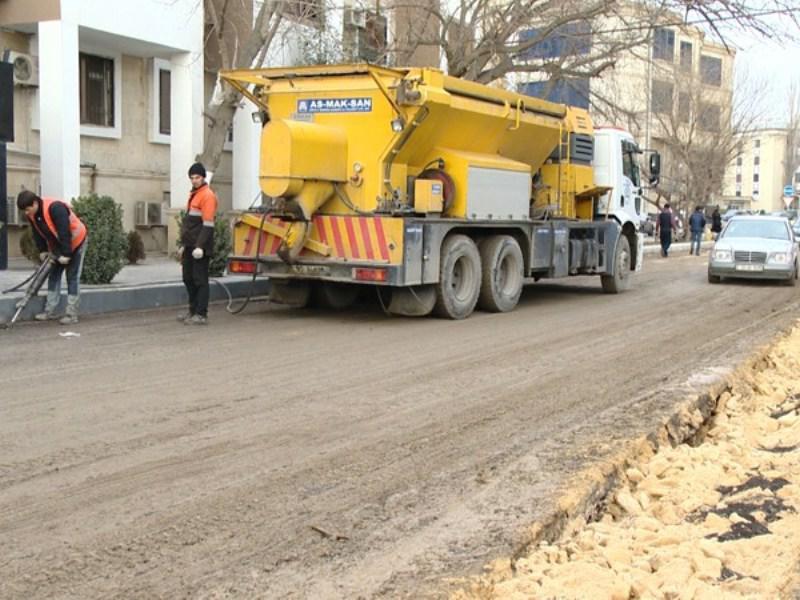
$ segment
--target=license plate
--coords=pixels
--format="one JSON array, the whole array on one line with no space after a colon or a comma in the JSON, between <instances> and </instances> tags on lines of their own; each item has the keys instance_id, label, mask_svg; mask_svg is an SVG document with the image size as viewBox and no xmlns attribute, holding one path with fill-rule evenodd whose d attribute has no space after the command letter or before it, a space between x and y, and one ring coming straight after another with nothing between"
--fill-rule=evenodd
<instances>
[{"instance_id":1,"label":"license plate","mask_svg":"<svg viewBox=\"0 0 800 600\"><path fill-rule=\"evenodd\" d=\"M756 272L760 272L764 270L764 266L759 264L738 264L734 267L737 271Z\"/></svg>"},{"instance_id":2,"label":"license plate","mask_svg":"<svg viewBox=\"0 0 800 600\"><path fill-rule=\"evenodd\" d=\"M323 276L329 274L330 270L328 267L312 265L292 265L290 268L290 272L298 274L307 275Z\"/></svg>"}]
</instances>

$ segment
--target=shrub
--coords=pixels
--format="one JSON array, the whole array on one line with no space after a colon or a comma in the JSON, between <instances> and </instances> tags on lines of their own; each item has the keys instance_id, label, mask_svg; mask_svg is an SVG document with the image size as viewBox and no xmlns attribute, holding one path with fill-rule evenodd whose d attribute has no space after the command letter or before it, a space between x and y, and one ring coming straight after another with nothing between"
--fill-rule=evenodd
<instances>
[{"instance_id":1,"label":"shrub","mask_svg":"<svg viewBox=\"0 0 800 600\"><path fill-rule=\"evenodd\" d=\"M21 254L37 265L41 263L39 256L39 250L34 240L31 226L26 226L19 240L19 246Z\"/></svg>"},{"instance_id":2,"label":"shrub","mask_svg":"<svg viewBox=\"0 0 800 600\"><path fill-rule=\"evenodd\" d=\"M209 264L209 275L213 277L223 276L227 261L232 249L232 241L230 221L218 212L215 217L214 232L214 246L213 255ZM181 210L175 217L178 224L179 230L186 214L186 210ZM180 234L176 241L176 249L181 247Z\"/></svg>"},{"instance_id":3,"label":"shrub","mask_svg":"<svg viewBox=\"0 0 800 600\"><path fill-rule=\"evenodd\" d=\"M122 209L113 199L107 196L92 195L75 198L72 203L72 209L88 228L88 246L84 260L81 281L88 284L97 284L110 283L123 266L125 261L128 245L122 222Z\"/></svg>"},{"instance_id":4,"label":"shrub","mask_svg":"<svg viewBox=\"0 0 800 600\"><path fill-rule=\"evenodd\" d=\"M144 260L146 256L143 239L137 230L131 230L127 236L127 259L129 264L134 265L140 260Z\"/></svg>"}]
</instances>

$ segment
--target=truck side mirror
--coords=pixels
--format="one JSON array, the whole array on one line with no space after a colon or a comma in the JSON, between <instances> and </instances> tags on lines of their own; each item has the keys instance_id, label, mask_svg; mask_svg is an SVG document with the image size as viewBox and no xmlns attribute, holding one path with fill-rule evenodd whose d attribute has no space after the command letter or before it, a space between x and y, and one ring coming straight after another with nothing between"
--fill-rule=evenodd
<instances>
[{"instance_id":1,"label":"truck side mirror","mask_svg":"<svg viewBox=\"0 0 800 600\"><path fill-rule=\"evenodd\" d=\"M649 168L650 176L649 178L651 186L657 184L660 178L661 163L660 154L657 152L653 152L649 158Z\"/></svg>"}]
</instances>

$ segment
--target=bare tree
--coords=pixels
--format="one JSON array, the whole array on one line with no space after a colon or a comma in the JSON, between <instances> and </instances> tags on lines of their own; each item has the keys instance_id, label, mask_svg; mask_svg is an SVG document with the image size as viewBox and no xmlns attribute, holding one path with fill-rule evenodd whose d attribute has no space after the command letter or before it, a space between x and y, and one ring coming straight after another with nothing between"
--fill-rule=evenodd
<instances>
[{"instance_id":1,"label":"bare tree","mask_svg":"<svg viewBox=\"0 0 800 600\"><path fill-rule=\"evenodd\" d=\"M686 73L672 82L655 85L652 90L653 113L656 125L653 134L653 143L665 156L665 171L654 202L659 207L663 201L668 201L684 219L694 206L705 206L719 203L726 170L739 152L740 140L756 129L763 115L756 83L742 78L731 101L724 90L711 89L701 81L702 74Z\"/></svg>"},{"instance_id":2,"label":"bare tree","mask_svg":"<svg viewBox=\"0 0 800 600\"><path fill-rule=\"evenodd\" d=\"M787 136L786 143L784 169L784 183L794 183L795 173L800 167L800 154L797 152L800 147L800 80L796 79L790 86L788 96L788 116L786 126Z\"/></svg>"},{"instance_id":3,"label":"bare tree","mask_svg":"<svg viewBox=\"0 0 800 600\"><path fill-rule=\"evenodd\" d=\"M797 10L793 0L763 0L756 9L746 0L653 0L642 2L619 0L508 0L502 3L491 0L456 0L452 2L420 0L399 0L390 6L395 11L414 9L425 27L409 28L397 37L391 51L402 56L411 54L419 46L437 46L446 60L449 74L485 83L500 79L511 73L528 73L557 85L559 81L597 77L613 66L623 53L648 43L654 27L692 25L702 26L714 33L725 44L736 32L744 29L766 35L775 33L779 16L797 25Z\"/></svg>"},{"instance_id":4,"label":"bare tree","mask_svg":"<svg viewBox=\"0 0 800 600\"><path fill-rule=\"evenodd\" d=\"M259 8L253 17L252 1L238 0L205 0L207 32L206 44L219 60L212 66L218 69L248 68L263 64L266 54L279 32L286 13L303 15L307 10L302 0L268 0L255 4ZM205 131L203 152L197 157L212 172L217 170L225 141L237 106L241 99L241 94L230 86L222 86L218 78L214 92L205 110Z\"/></svg>"}]
</instances>

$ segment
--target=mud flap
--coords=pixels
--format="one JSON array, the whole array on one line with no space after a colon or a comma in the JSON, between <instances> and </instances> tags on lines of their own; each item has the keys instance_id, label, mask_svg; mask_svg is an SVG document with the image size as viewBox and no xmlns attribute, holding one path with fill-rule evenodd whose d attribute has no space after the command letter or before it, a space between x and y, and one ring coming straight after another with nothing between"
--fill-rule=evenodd
<instances>
[{"instance_id":1,"label":"mud flap","mask_svg":"<svg viewBox=\"0 0 800 600\"><path fill-rule=\"evenodd\" d=\"M636 234L637 239L636 244L636 258L635 271L639 273L642 269L643 264L644 246L644 236L641 232Z\"/></svg>"},{"instance_id":2,"label":"mud flap","mask_svg":"<svg viewBox=\"0 0 800 600\"><path fill-rule=\"evenodd\" d=\"M391 299L390 303L387 309L390 313L403 316L425 316L431 313L436 300L436 293L433 285L422 285L420 286L398 287L392 288Z\"/></svg>"}]
</instances>

